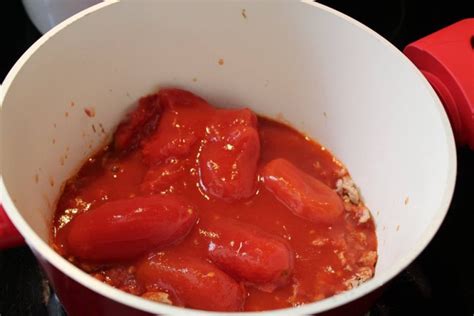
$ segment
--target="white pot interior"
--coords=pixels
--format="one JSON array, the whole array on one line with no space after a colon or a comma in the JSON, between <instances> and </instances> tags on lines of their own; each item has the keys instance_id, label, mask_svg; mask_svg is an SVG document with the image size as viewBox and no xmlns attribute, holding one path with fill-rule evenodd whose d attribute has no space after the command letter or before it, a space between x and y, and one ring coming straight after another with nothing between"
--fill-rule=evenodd
<instances>
[{"instance_id":1,"label":"white pot interior","mask_svg":"<svg viewBox=\"0 0 474 316\"><path fill-rule=\"evenodd\" d=\"M4 189L1 199L11 217L33 247L42 245L37 236L47 243L54 206L63 182L73 174L84 160L108 140L117 123L140 96L154 91L161 86L175 86L191 90L219 107L249 106L256 111L271 117L281 117L326 146L348 167L374 216L377 228L379 258L375 277L362 289L356 289L338 301L335 297L309 306L311 311L317 312L346 302L369 291L388 280L413 260L435 233L447 210L453 189L455 173L455 154L452 135L446 116L435 94L410 62L398 51L370 30L343 16L319 5L297 2L193 2L123 1L90 9L77 21L71 24L78 16L66 21L48 33L25 54L6 79L1 122L1 148ZM62 269L73 269L50 253L44 255ZM75 270L75 276L92 288L98 285ZM144 309L162 312L162 305L150 303ZM95 117L85 115L85 108L95 110Z\"/></svg>"}]
</instances>

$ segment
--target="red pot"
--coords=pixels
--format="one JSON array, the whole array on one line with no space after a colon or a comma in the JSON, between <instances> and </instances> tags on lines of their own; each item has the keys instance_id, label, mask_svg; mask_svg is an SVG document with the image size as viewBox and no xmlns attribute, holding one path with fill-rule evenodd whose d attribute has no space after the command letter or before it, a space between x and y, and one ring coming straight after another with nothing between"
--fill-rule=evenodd
<instances>
[{"instance_id":1,"label":"red pot","mask_svg":"<svg viewBox=\"0 0 474 316\"><path fill-rule=\"evenodd\" d=\"M130 295L100 282L74 266L50 248L48 243L51 218L62 183L70 177L87 157L107 141L116 125L135 99L156 89L156 85L177 85L208 97L211 103L227 106L249 104L259 113L272 117L283 115L287 121L323 143L348 166L355 180L360 186L377 225L379 259L375 278L350 291L297 308L258 313L275 315L323 313L344 314L367 310L380 288L412 262L434 236L448 209L454 187L456 168L456 153L450 124L439 99L427 81L406 57L380 36L351 18L317 3L307 2L207 2L109 1L90 8L61 23L38 40L19 60L5 79L1 96L1 126L2 178L0 184L0 199L8 215L38 259L52 283L61 301L70 315L203 314L207 312L168 306ZM92 133L91 124L104 128L104 133ZM461 130L472 131L464 119L460 119ZM457 114L471 113L467 107ZM463 22L472 27L473 19ZM470 93L467 104L473 104Z\"/></svg>"}]
</instances>

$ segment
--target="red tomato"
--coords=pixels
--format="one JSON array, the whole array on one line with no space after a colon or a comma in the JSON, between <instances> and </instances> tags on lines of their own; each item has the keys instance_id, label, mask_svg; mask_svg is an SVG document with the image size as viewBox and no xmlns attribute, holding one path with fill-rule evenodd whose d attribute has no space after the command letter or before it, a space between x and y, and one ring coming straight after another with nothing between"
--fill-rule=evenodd
<instances>
[{"instance_id":1,"label":"red tomato","mask_svg":"<svg viewBox=\"0 0 474 316\"><path fill-rule=\"evenodd\" d=\"M265 232L254 226L241 223L234 220L226 219L228 220L220 219L211 224L205 225L200 229L201 235L208 240L208 256L216 265L226 272L240 280L255 286L261 290L267 292L272 292L277 288L286 285L290 280L293 272L294 264L294 253L289 244L283 239Z\"/></svg>"},{"instance_id":2,"label":"red tomato","mask_svg":"<svg viewBox=\"0 0 474 316\"><path fill-rule=\"evenodd\" d=\"M148 291L157 290L157 289L166 291L178 298L187 307L198 309L218 311L242 311L245 298L245 288L239 283L213 265L205 261L191 257L182 257L167 253L158 253L145 259L138 263L136 274L137 279Z\"/></svg>"},{"instance_id":3,"label":"red tomato","mask_svg":"<svg viewBox=\"0 0 474 316\"><path fill-rule=\"evenodd\" d=\"M171 184L176 184L178 179L182 177L186 172L186 161L173 159L166 163L153 166L148 170L140 187L141 191L147 193L157 193L165 190L169 188Z\"/></svg>"},{"instance_id":4,"label":"red tomato","mask_svg":"<svg viewBox=\"0 0 474 316\"><path fill-rule=\"evenodd\" d=\"M156 94L155 94L140 98L138 106L134 111L130 113L124 121L120 123L114 135L114 145L115 149L120 151L125 149L130 150L135 148L140 142L142 140L150 135L155 130L159 120L162 109L160 104L158 95Z\"/></svg>"},{"instance_id":5,"label":"red tomato","mask_svg":"<svg viewBox=\"0 0 474 316\"><path fill-rule=\"evenodd\" d=\"M253 196L256 190L257 165L260 153L260 142L258 132L256 128L256 118L254 113L247 109L242 110L218 110L216 115L206 129L206 137L207 141L202 147L199 159L199 164L201 179L201 183L206 191L215 197L230 201L245 199Z\"/></svg>"},{"instance_id":6,"label":"red tomato","mask_svg":"<svg viewBox=\"0 0 474 316\"><path fill-rule=\"evenodd\" d=\"M287 160L283 159L275 159L267 164L262 170L262 174L264 181L264 186L282 203L290 209L295 215L313 222L329 224L333 222L342 214L344 209L342 201L335 191L330 188L320 181L303 172Z\"/></svg>"},{"instance_id":7,"label":"red tomato","mask_svg":"<svg viewBox=\"0 0 474 316\"><path fill-rule=\"evenodd\" d=\"M147 163L155 163L160 162L169 157L182 157L187 155L191 150L196 142L203 137L205 124L214 110L207 102L187 91L176 89L162 89L158 94L160 102L163 108L163 113L158 127L151 137L146 142L142 143L143 148L142 152Z\"/></svg>"},{"instance_id":8,"label":"red tomato","mask_svg":"<svg viewBox=\"0 0 474 316\"><path fill-rule=\"evenodd\" d=\"M155 135L151 141L144 144L142 152L146 161L150 164L162 162L169 157L182 157L187 155L191 151L192 147L198 139L193 130L183 127L178 128L176 127L165 126L167 119L166 115L163 116L163 125L160 125L161 132Z\"/></svg>"},{"instance_id":9,"label":"red tomato","mask_svg":"<svg viewBox=\"0 0 474 316\"><path fill-rule=\"evenodd\" d=\"M184 201L174 196L164 196L157 195L149 197L138 197L130 199L109 202L76 216L68 225L67 250L69 254L84 260L93 261L112 261L130 259L155 248L167 246L183 239L189 232L197 220L197 213L195 209Z\"/></svg>"},{"instance_id":10,"label":"red tomato","mask_svg":"<svg viewBox=\"0 0 474 316\"><path fill-rule=\"evenodd\" d=\"M212 142L216 142L225 141L231 131L236 126L257 128L257 118L255 114L248 108L242 109L217 109L214 114L211 120L206 128L206 139Z\"/></svg>"},{"instance_id":11,"label":"red tomato","mask_svg":"<svg viewBox=\"0 0 474 316\"><path fill-rule=\"evenodd\" d=\"M158 95L160 99L160 102L164 108L174 110L184 107L188 107L192 109L196 110L196 108L212 108L205 100L198 96L188 91L180 89L174 88L165 88L159 90Z\"/></svg>"}]
</instances>

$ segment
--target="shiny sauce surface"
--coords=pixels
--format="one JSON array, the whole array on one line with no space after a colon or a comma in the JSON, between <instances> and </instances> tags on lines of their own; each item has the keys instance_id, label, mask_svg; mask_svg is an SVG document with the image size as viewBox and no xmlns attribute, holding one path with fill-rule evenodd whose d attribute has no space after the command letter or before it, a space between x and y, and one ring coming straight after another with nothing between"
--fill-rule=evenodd
<instances>
[{"instance_id":1,"label":"shiny sauce surface","mask_svg":"<svg viewBox=\"0 0 474 316\"><path fill-rule=\"evenodd\" d=\"M190 141L190 146L185 151L162 157L145 154L143 148L151 138L144 134L125 150L117 150L117 144L111 144L87 160L78 173L67 182L58 203L52 226L51 242L56 251L85 271L102 281L130 293L159 301L176 305L195 308L180 297L180 292L137 278L137 267L154 256L167 255L178 257L190 257L213 264L209 256L209 231L207 227L222 220L231 219L243 225L250 225L268 234L282 239L290 246L294 254L294 266L288 281L269 291L248 282L240 280L230 273L241 285L245 295L245 301L241 308L246 311L260 311L295 306L320 300L350 289L372 277L377 257L377 244L374 223L363 203L352 198L341 186L343 178L348 179L349 175L344 166L324 147L287 125L259 116L256 124L260 145L253 192L251 196L232 200L217 197L209 193L203 185L197 160L202 149L201 135L191 133L198 141ZM185 198L197 213L198 220L186 236L171 244L150 249L132 258L102 261L79 258L69 249L70 228L76 217L114 201L152 195L176 195ZM319 223L297 216L271 192L263 185L262 170L270 161L280 158L285 159L306 174L318 180L334 191L339 187L339 196L344 206L344 213L329 223ZM206 130L205 111L194 111L192 106L173 108L174 125L190 126L195 123L187 120L194 115L199 118L195 120ZM178 174L168 178L167 183L156 186L145 181L151 168L169 174ZM166 121L166 114L162 114L158 126ZM148 134L163 132L158 128ZM158 293L166 293L168 298L164 299Z\"/></svg>"}]
</instances>

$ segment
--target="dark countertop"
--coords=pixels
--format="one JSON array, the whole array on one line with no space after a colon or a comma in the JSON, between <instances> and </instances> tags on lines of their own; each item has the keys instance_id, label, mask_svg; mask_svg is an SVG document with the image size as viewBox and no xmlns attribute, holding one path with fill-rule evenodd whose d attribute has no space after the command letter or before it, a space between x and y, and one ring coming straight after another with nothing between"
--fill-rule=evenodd
<instances>
[{"instance_id":1,"label":"dark countertop","mask_svg":"<svg viewBox=\"0 0 474 316\"><path fill-rule=\"evenodd\" d=\"M392 281L383 294L370 311L370 315L465 315L474 315L474 205L472 197L474 193L474 152L464 148L458 148L458 176L452 204L443 225L431 243L411 265ZM468 1L457 0L426 3L418 1L400 0L396 1L388 0L375 2L363 1L325 0L320 2L348 14L375 30L401 49L408 43L464 18L473 17L474 11L468 9ZM0 251L0 316L15 315L65 315L47 282L43 277L39 267L30 250L26 246L12 249ZM8 21L8 25L2 28L6 38L0 52L0 81L4 78L9 70L20 56L40 35L28 19L19 0L11 0L0 3L2 22Z\"/></svg>"}]
</instances>

